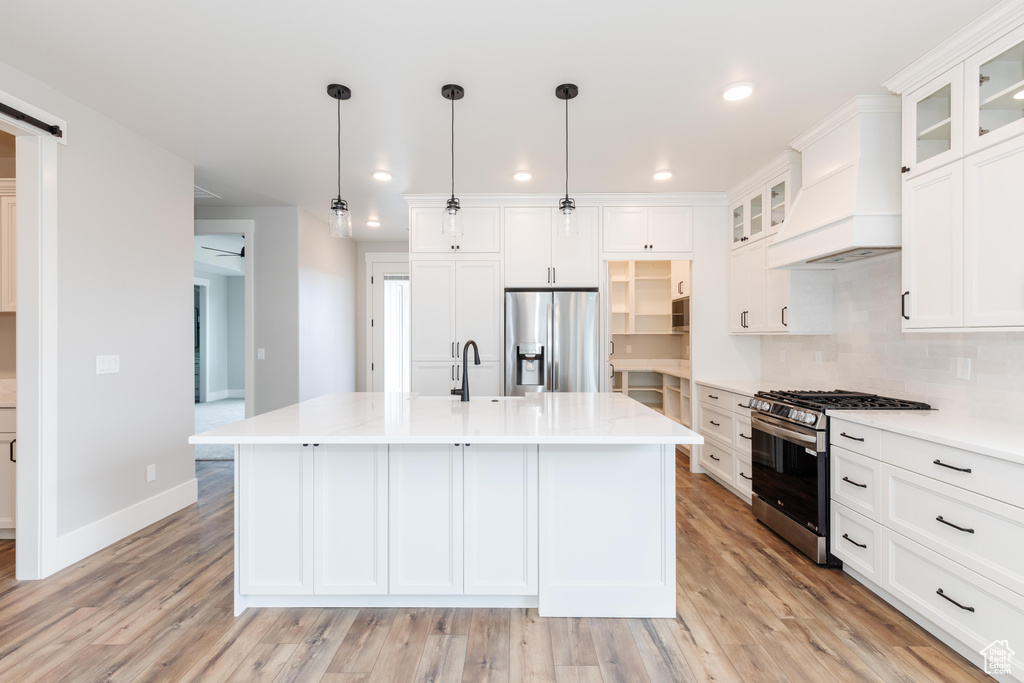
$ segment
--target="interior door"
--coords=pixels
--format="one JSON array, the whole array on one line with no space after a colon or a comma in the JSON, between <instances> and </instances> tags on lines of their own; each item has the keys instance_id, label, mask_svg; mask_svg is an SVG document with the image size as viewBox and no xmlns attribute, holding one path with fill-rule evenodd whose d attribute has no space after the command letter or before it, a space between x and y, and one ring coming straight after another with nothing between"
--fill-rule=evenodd
<instances>
[{"instance_id":1,"label":"interior door","mask_svg":"<svg viewBox=\"0 0 1024 683\"><path fill-rule=\"evenodd\" d=\"M370 373L370 390L376 392L386 391L385 378L392 379L392 387L400 376L408 377L411 339L409 334L411 320L410 297L402 293L401 283L409 280L409 262L374 262L372 268L371 291L372 304L370 329L371 333L370 355L367 361Z\"/></svg>"}]
</instances>

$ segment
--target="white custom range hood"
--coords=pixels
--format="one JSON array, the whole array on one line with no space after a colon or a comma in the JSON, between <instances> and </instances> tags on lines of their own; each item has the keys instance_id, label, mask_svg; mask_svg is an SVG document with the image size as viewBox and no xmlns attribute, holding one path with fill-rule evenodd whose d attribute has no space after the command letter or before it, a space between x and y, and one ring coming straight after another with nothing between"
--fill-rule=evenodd
<instances>
[{"instance_id":1,"label":"white custom range hood","mask_svg":"<svg viewBox=\"0 0 1024 683\"><path fill-rule=\"evenodd\" d=\"M887 96L858 96L790 144L802 155L803 184L779 233L767 248L768 268L834 268L841 264L900 249L901 243L900 112L900 98Z\"/></svg>"}]
</instances>

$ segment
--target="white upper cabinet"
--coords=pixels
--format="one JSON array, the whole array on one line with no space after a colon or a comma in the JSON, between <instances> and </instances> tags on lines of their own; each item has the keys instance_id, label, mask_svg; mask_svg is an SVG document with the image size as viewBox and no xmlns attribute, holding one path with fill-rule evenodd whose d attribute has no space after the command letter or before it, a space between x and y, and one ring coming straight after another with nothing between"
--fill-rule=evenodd
<instances>
[{"instance_id":1,"label":"white upper cabinet","mask_svg":"<svg viewBox=\"0 0 1024 683\"><path fill-rule=\"evenodd\" d=\"M771 236L777 233L785 219L791 204L793 182L792 173L788 171L767 182L765 197L766 205L767 234Z\"/></svg>"},{"instance_id":2,"label":"white upper cabinet","mask_svg":"<svg viewBox=\"0 0 1024 683\"><path fill-rule=\"evenodd\" d=\"M502 316L500 303L502 299L500 265L495 261L465 261L456 263L455 295L456 301L455 332L456 360L461 360L462 346L469 340L476 341L481 361L500 361L503 354L503 341L501 331Z\"/></svg>"},{"instance_id":3,"label":"white upper cabinet","mask_svg":"<svg viewBox=\"0 0 1024 683\"><path fill-rule=\"evenodd\" d=\"M967 125L965 135L965 149L968 154L1024 133L1024 96L1020 96L1024 91L1024 25L971 56L965 63Z\"/></svg>"},{"instance_id":4,"label":"white upper cabinet","mask_svg":"<svg viewBox=\"0 0 1024 683\"><path fill-rule=\"evenodd\" d=\"M766 296L765 327L768 332L777 333L787 333L789 329L790 271L781 269L775 269L766 271Z\"/></svg>"},{"instance_id":5,"label":"white upper cabinet","mask_svg":"<svg viewBox=\"0 0 1024 683\"><path fill-rule=\"evenodd\" d=\"M598 211L595 207L578 207L577 212L578 235L571 237L558 237L556 228L559 215L556 208L529 208L511 207L505 209L505 287L595 287L599 286Z\"/></svg>"},{"instance_id":6,"label":"white upper cabinet","mask_svg":"<svg viewBox=\"0 0 1024 683\"><path fill-rule=\"evenodd\" d=\"M455 263L451 261L412 261L410 265L411 326L413 331L412 361L452 361L455 357L455 312L456 274Z\"/></svg>"},{"instance_id":7,"label":"white upper cabinet","mask_svg":"<svg viewBox=\"0 0 1024 683\"><path fill-rule=\"evenodd\" d=\"M762 238L766 236L765 191L761 189L745 197L742 201L731 206L732 226L732 248L735 249Z\"/></svg>"},{"instance_id":8,"label":"white upper cabinet","mask_svg":"<svg viewBox=\"0 0 1024 683\"><path fill-rule=\"evenodd\" d=\"M903 172L909 179L963 156L963 118L964 114L963 95L964 67L961 63L903 97Z\"/></svg>"},{"instance_id":9,"label":"white upper cabinet","mask_svg":"<svg viewBox=\"0 0 1024 683\"><path fill-rule=\"evenodd\" d=\"M558 236L556 229L552 228L551 249L552 285L558 287L598 287L600 279L599 234L599 215L597 207L578 207L577 212L578 235L571 237ZM552 225L556 227L558 215L557 209L552 209Z\"/></svg>"},{"instance_id":10,"label":"white upper cabinet","mask_svg":"<svg viewBox=\"0 0 1024 683\"><path fill-rule=\"evenodd\" d=\"M791 208L793 200L801 185L801 161L799 153L789 150L774 159L764 167L729 191L730 205L730 244L734 250L779 232Z\"/></svg>"},{"instance_id":11,"label":"white upper cabinet","mask_svg":"<svg viewBox=\"0 0 1024 683\"><path fill-rule=\"evenodd\" d=\"M610 253L688 253L693 251L693 215L691 207L645 207L635 206L623 207L605 206L603 212L603 251Z\"/></svg>"},{"instance_id":12,"label":"white upper cabinet","mask_svg":"<svg viewBox=\"0 0 1024 683\"><path fill-rule=\"evenodd\" d=\"M463 216L463 236L456 238L446 237L441 229L442 204L437 207L414 207L410 209L410 253L420 253L477 254L491 253L496 254L501 250L500 229L500 210L495 207L465 207L461 209Z\"/></svg>"},{"instance_id":13,"label":"white upper cabinet","mask_svg":"<svg viewBox=\"0 0 1024 683\"><path fill-rule=\"evenodd\" d=\"M747 331L746 324L746 313L748 306L751 275L749 264L749 250L734 250L730 257L729 325L731 333L743 333Z\"/></svg>"}]
</instances>

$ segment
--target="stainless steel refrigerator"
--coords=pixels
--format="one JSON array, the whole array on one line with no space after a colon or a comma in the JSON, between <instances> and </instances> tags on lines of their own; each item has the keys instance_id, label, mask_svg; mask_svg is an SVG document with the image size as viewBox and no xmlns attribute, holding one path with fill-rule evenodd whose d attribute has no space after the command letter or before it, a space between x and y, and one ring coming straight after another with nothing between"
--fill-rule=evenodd
<instances>
[{"instance_id":1,"label":"stainless steel refrigerator","mask_svg":"<svg viewBox=\"0 0 1024 683\"><path fill-rule=\"evenodd\" d=\"M598 392L600 384L599 304L597 291L505 291L505 396L521 396L533 392L555 391L564 392Z\"/></svg>"}]
</instances>

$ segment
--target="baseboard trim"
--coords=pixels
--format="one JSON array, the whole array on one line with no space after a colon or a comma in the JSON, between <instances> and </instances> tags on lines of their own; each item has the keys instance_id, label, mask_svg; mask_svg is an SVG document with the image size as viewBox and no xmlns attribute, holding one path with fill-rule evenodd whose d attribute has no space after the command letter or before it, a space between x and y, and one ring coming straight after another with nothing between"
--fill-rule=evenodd
<instances>
[{"instance_id":1,"label":"baseboard trim","mask_svg":"<svg viewBox=\"0 0 1024 683\"><path fill-rule=\"evenodd\" d=\"M245 393L244 389L240 390L236 389L230 390L224 390L213 392L207 392L206 402L228 399L245 399Z\"/></svg>"},{"instance_id":2,"label":"baseboard trim","mask_svg":"<svg viewBox=\"0 0 1024 683\"><path fill-rule=\"evenodd\" d=\"M228 389L226 398L233 399L245 399L245 389Z\"/></svg>"},{"instance_id":3,"label":"baseboard trim","mask_svg":"<svg viewBox=\"0 0 1024 683\"><path fill-rule=\"evenodd\" d=\"M197 480L194 478L175 487L105 517L78 529L57 537L57 566L54 571L64 568L196 502L198 497Z\"/></svg>"}]
</instances>

